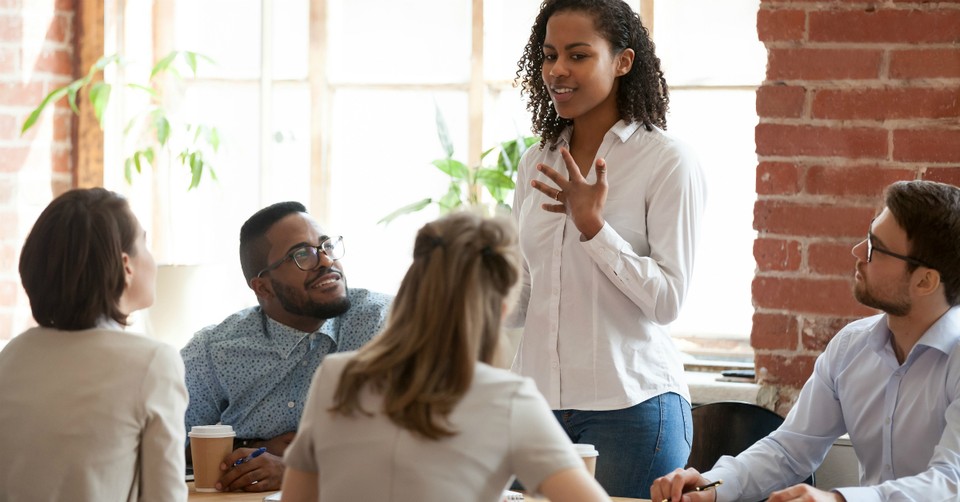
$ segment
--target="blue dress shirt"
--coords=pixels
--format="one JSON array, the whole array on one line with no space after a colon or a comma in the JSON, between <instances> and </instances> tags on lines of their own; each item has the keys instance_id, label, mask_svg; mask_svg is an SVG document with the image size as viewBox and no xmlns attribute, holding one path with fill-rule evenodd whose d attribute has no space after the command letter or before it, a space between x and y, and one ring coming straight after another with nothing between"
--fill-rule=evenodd
<instances>
[{"instance_id":1,"label":"blue dress shirt","mask_svg":"<svg viewBox=\"0 0 960 502\"><path fill-rule=\"evenodd\" d=\"M709 480L724 479L717 492L718 500L759 500L771 492L800 482L818 467L836 438L847 432L861 465L860 486L836 489L849 501L883 500L926 501L959 500L960 472L960 307L953 307L929 328L912 349L903 364L899 364L893 351L886 316L880 315L856 321L841 330L817 360L813 374L803 387L796 403L779 429L735 458L724 456L703 476Z\"/></svg>"},{"instance_id":2,"label":"blue dress shirt","mask_svg":"<svg viewBox=\"0 0 960 502\"><path fill-rule=\"evenodd\" d=\"M351 303L350 309L342 315L328 320L315 333L305 333L271 319L258 307L251 307L230 316L218 325L207 327L198 332L181 351L186 370L186 383L190 398L185 420L187 432L195 425L231 424L238 438L257 438L268 439L297 429L313 375L327 353L357 350L376 335L382 328L392 297L360 289L350 289L348 293Z\"/></svg>"}]
</instances>

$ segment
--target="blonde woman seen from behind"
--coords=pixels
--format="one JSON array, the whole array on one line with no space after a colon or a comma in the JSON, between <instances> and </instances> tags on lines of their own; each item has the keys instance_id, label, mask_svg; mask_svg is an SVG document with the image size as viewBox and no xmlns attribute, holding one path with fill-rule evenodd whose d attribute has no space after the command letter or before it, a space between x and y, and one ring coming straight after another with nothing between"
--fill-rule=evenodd
<instances>
[{"instance_id":1,"label":"blonde woman seen from behind","mask_svg":"<svg viewBox=\"0 0 960 502\"><path fill-rule=\"evenodd\" d=\"M355 354L330 354L314 377L300 428L285 457L287 467L283 483L283 501L360 500L435 502L454 500L499 501L505 488L515 474L526 487L535 487L554 502L610 500L588 472L532 381L492 366L497 350L504 307L519 276L516 231L508 220L486 219L467 213L457 213L423 226L415 239L413 262L401 284L383 333Z\"/></svg>"}]
</instances>

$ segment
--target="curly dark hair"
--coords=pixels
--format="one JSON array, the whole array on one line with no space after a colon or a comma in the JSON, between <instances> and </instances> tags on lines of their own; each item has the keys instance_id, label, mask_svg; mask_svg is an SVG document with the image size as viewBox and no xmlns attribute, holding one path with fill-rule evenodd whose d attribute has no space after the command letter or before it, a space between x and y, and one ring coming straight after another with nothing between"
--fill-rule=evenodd
<instances>
[{"instance_id":1,"label":"curly dark hair","mask_svg":"<svg viewBox=\"0 0 960 502\"><path fill-rule=\"evenodd\" d=\"M533 131L541 137L541 144L554 143L561 133L573 121L559 116L552 103L541 73L544 58L542 47L545 39L547 22L552 15L564 11L579 11L593 16L596 30L610 43L614 55L630 47L636 53L630 72L620 77L616 100L620 118L629 122L641 122L646 130L653 130L653 125L666 130L666 114L669 102L668 89L652 39L635 11L622 0L545 0L531 30L531 34L518 65L516 82L521 86L521 93L529 95L527 109L532 113Z\"/></svg>"}]
</instances>

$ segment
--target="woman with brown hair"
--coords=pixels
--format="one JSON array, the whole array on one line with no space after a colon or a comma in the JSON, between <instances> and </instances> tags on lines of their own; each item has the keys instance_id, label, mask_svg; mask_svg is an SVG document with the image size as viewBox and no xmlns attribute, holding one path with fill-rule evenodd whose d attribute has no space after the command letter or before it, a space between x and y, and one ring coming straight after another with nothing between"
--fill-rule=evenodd
<instances>
[{"instance_id":1,"label":"woman with brown hair","mask_svg":"<svg viewBox=\"0 0 960 502\"><path fill-rule=\"evenodd\" d=\"M184 414L187 403L182 361L174 348L148 338L123 332L129 314L153 304L156 266L145 242L145 233L123 197L101 188L71 190L56 198L40 215L23 246L18 269L38 326L12 339L0 354L0 443L4 450L4 467L0 472L0 500L61 500L84 501L187 500L183 446L185 442Z\"/></svg>"},{"instance_id":2,"label":"woman with brown hair","mask_svg":"<svg viewBox=\"0 0 960 502\"><path fill-rule=\"evenodd\" d=\"M540 490L554 501L609 500L585 468L532 381L493 366L496 357L504 306L519 276L516 231L507 220L488 220L469 213L458 213L425 225L415 238L413 262L401 284L383 333L355 354L329 354L315 376L297 437L287 451L282 500L339 500L430 501L467 500L498 501L513 474L526 486Z\"/></svg>"}]
</instances>

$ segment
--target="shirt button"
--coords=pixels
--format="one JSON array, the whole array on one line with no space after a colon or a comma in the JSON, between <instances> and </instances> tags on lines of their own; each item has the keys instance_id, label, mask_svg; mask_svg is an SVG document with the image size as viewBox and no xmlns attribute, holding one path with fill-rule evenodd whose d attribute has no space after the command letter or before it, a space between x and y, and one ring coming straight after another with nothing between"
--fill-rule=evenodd
<instances>
[{"instance_id":1,"label":"shirt button","mask_svg":"<svg viewBox=\"0 0 960 502\"><path fill-rule=\"evenodd\" d=\"M308 362L306 361L304 361L302 362L301 363L302 366L307 366L308 364Z\"/></svg>"},{"instance_id":2,"label":"shirt button","mask_svg":"<svg viewBox=\"0 0 960 502\"><path fill-rule=\"evenodd\" d=\"M885 424L888 425L891 423L891 419L889 417L885 419Z\"/></svg>"},{"instance_id":3,"label":"shirt button","mask_svg":"<svg viewBox=\"0 0 960 502\"><path fill-rule=\"evenodd\" d=\"M293 408L295 406L295 402L293 401L289 401L287 404L288 408Z\"/></svg>"},{"instance_id":4,"label":"shirt button","mask_svg":"<svg viewBox=\"0 0 960 502\"><path fill-rule=\"evenodd\" d=\"M555 369L559 366L557 362L552 362L551 365L551 367Z\"/></svg>"},{"instance_id":5,"label":"shirt button","mask_svg":"<svg viewBox=\"0 0 960 502\"><path fill-rule=\"evenodd\" d=\"M884 466L885 470L891 470L891 466L888 464L887 464Z\"/></svg>"}]
</instances>

